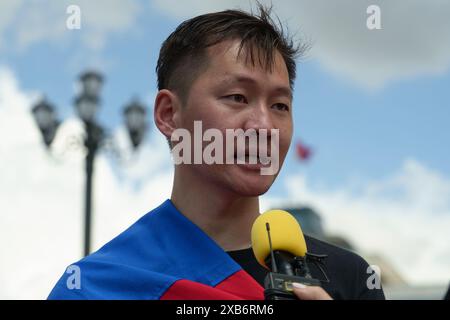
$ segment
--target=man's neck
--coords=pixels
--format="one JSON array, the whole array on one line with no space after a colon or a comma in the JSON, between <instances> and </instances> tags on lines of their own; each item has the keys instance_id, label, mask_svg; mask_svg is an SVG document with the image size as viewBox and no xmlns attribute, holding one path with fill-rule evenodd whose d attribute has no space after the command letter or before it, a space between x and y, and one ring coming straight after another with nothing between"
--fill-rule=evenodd
<instances>
[{"instance_id":1,"label":"man's neck","mask_svg":"<svg viewBox=\"0 0 450 320\"><path fill-rule=\"evenodd\" d=\"M225 191L212 183L208 183L190 176L194 173L187 170L176 170L172 192L171 199L177 209L191 221L199 227L219 245L225 251L239 250L251 247L251 228L255 219L259 214L259 201L258 197L243 197Z\"/></svg>"}]
</instances>

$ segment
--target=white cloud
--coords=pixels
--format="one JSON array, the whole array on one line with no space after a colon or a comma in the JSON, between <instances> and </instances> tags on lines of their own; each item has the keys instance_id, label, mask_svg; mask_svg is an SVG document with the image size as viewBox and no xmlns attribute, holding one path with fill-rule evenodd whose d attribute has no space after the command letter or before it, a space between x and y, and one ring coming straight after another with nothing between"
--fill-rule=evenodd
<instances>
[{"instance_id":1,"label":"white cloud","mask_svg":"<svg viewBox=\"0 0 450 320\"><path fill-rule=\"evenodd\" d=\"M226 1L211 1L193 0L184 2L180 2L175 0L171 0L167 1L163 0L155 0L151 2L151 6L156 9L160 11L178 19L185 19L193 17L197 15L212 12L218 11L226 9L243 8L248 8L251 2L249 1L230 0Z\"/></svg>"},{"instance_id":2,"label":"white cloud","mask_svg":"<svg viewBox=\"0 0 450 320\"><path fill-rule=\"evenodd\" d=\"M276 13L289 24L291 31L300 31L300 35L312 40L313 46L309 56L318 60L323 67L344 78L348 79L365 88L378 89L393 81L422 76L446 73L450 66L450 2L437 0L432 1L412 0L406 3L402 1L366 0L357 1L347 0L336 1L320 0L313 1L305 0L281 0L273 2ZM250 2L226 1L191 1L181 2L174 0L155 0L153 6L159 10L178 19L191 17L198 14L237 7L238 5L248 9ZM377 4L381 9L381 22L382 30L368 30L366 26L367 6Z\"/></svg>"},{"instance_id":3,"label":"white cloud","mask_svg":"<svg viewBox=\"0 0 450 320\"><path fill-rule=\"evenodd\" d=\"M9 26L12 22L20 6L22 1L20 0L7 0L5 1L1 1L0 4L0 50L4 47L4 43L3 34L4 32Z\"/></svg>"},{"instance_id":4,"label":"white cloud","mask_svg":"<svg viewBox=\"0 0 450 320\"><path fill-rule=\"evenodd\" d=\"M135 25L140 9L139 2L132 0L105 0L95 1L83 0L78 2L83 14L83 22L87 28L86 35L83 40L89 48L96 48L100 49L104 46L107 36L131 30Z\"/></svg>"},{"instance_id":5,"label":"white cloud","mask_svg":"<svg viewBox=\"0 0 450 320\"><path fill-rule=\"evenodd\" d=\"M140 7L139 1L131 0L103 0L91 1L87 0L61 1L51 1L53 0L23 2L14 0L3 0L0 5L0 39L9 39L8 48L24 50L37 43L52 43L56 45L66 44L79 36L83 47L95 52L103 48L109 37L132 30L135 26ZM65 11L69 5L79 5L81 12L81 30L70 30L66 28L66 21L69 16Z\"/></svg>"}]
</instances>

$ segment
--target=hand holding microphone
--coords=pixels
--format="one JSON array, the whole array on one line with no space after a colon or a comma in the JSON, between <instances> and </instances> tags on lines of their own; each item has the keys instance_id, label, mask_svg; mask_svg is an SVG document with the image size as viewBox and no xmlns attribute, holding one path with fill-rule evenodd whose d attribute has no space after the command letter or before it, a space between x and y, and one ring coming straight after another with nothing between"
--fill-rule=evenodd
<instances>
[{"instance_id":1,"label":"hand holding microphone","mask_svg":"<svg viewBox=\"0 0 450 320\"><path fill-rule=\"evenodd\" d=\"M306 286L298 283L294 283L293 286L293 291L299 300L333 300L329 294L321 287L315 286Z\"/></svg>"},{"instance_id":2,"label":"hand holding microphone","mask_svg":"<svg viewBox=\"0 0 450 320\"><path fill-rule=\"evenodd\" d=\"M332 298L321 287L320 281L312 277L309 268L309 262L320 263L326 256L315 255L307 253L306 243L300 226L296 219L286 211L280 210L270 210L259 216L254 222L251 233L253 250L256 258L260 264L271 271L267 276L265 280L265 296L266 300L328 300ZM327 278L323 269L319 266L326 279Z\"/></svg>"}]
</instances>

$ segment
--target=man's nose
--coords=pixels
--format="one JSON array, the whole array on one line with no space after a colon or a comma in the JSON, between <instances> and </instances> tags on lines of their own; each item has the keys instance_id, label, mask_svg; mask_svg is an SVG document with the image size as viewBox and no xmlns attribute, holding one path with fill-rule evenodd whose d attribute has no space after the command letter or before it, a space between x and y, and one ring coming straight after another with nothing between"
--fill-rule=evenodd
<instances>
[{"instance_id":1,"label":"man's nose","mask_svg":"<svg viewBox=\"0 0 450 320\"><path fill-rule=\"evenodd\" d=\"M252 107L254 108L249 108L249 112L244 125L244 130L253 129L257 132L261 129L266 129L270 133L270 129L274 129L274 125L272 117L271 118L270 107L266 104L262 102Z\"/></svg>"}]
</instances>

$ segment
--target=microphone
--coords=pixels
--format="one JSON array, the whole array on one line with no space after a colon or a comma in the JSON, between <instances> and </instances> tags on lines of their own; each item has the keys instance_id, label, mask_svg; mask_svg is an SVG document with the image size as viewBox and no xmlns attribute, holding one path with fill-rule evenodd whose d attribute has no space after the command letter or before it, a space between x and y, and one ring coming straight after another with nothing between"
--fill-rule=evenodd
<instances>
[{"instance_id":1,"label":"microphone","mask_svg":"<svg viewBox=\"0 0 450 320\"><path fill-rule=\"evenodd\" d=\"M258 262L264 267L270 271L266 277L264 283L265 290L264 292L266 300L297 300L296 296L293 292L293 288L292 284L295 282L310 286L321 286L320 280L314 279L311 275L309 267L309 262L314 262L328 281L326 274L319 264L327 255L317 255L308 253L304 236L299 223L292 215L285 211L281 210L269 210L258 217L255 221L252 227L251 234L253 252Z\"/></svg>"}]
</instances>

